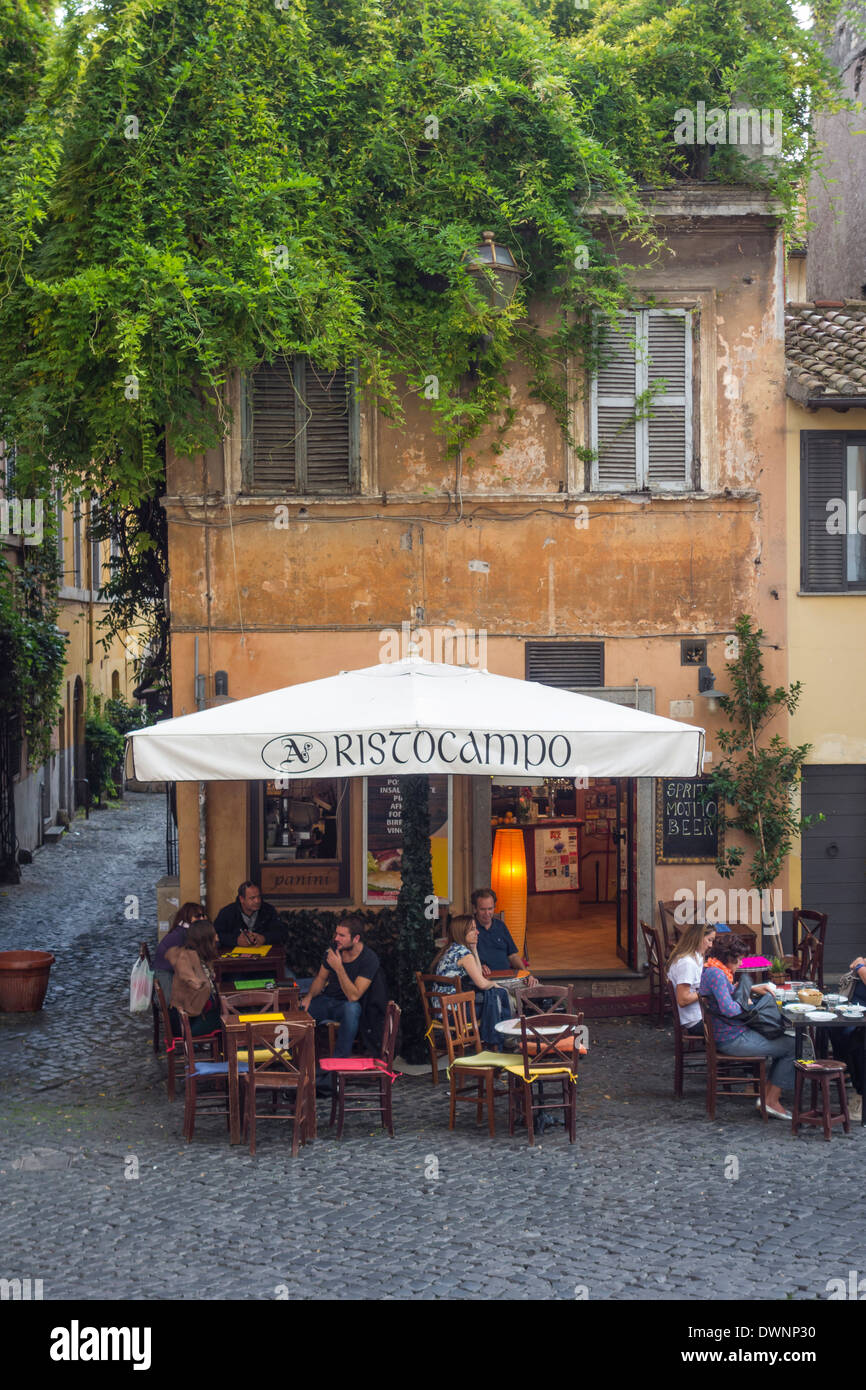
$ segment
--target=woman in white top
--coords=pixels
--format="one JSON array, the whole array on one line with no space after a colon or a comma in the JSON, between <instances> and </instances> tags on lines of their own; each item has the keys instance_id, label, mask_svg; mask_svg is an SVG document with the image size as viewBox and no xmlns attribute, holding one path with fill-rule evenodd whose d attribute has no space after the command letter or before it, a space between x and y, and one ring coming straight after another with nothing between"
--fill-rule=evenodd
<instances>
[{"instance_id":1,"label":"woman in white top","mask_svg":"<svg viewBox=\"0 0 866 1390\"><path fill-rule=\"evenodd\" d=\"M680 1022L686 1032L696 1035L703 1035L703 1027L698 988L704 966L704 959L715 939L715 928L707 924L696 923L687 927L674 948L667 963L667 977L675 987Z\"/></svg>"}]
</instances>

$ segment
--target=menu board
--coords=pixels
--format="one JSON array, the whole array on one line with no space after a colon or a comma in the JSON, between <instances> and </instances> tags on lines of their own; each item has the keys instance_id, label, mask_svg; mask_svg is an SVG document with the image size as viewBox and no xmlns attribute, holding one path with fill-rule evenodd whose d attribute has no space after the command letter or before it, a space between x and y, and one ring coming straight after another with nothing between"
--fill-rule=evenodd
<instances>
[{"instance_id":1,"label":"menu board","mask_svg":"<svg viewBox=\"0 0 866 1390\"><path fill-rule=\"evenodd\" d=\"M718 816L719 804L716 798L703 801L702 792L707 785L707 778L657 778L656 823L656 862L661 863L691 863L712 862L717 858L723 845L724 827Z\"/></svg>"},{"instance_id":2,"label":"menu board","mask_svg":"<svg viewBox=\"0 0 866 1390\"><path fill-rule=\"evenodd\" d=\"M579 888L579 853L577 825L563 825L552 827L536 827L534 834L535 858L535 892L565 891Z\"/></svg>"},{"instance_id":3,"label":"menu board","mask_svg":"<svg viewBox=\"0 0 866 1390\"><path fill-rule=\"evenodd\" d=\"M403 849L402 787L405 779L398 776L387 776L376 779L365 779L365 881L364 902L372 904L396 904L402 882L401 865ZM449 779L445 776L429 777L430 841L434 892L441 901L449 902L450 858Z\"/></svg>"}]
</instances>

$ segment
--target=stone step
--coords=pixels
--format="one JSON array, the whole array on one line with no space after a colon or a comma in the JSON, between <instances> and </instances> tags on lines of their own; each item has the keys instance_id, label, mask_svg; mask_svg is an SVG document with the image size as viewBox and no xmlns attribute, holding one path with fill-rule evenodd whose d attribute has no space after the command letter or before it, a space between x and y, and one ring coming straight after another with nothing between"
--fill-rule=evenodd
<instances>
[{"instance_id":1,"label":"stone step","mask_svg":"<svg viewBox=\"0 0 866 1390\"><path fill-rule=\"evenodd\" d=\"M65 827L61 826L49 825L44 828L43 835L43 841L45 845L55 844L61 839L66 832Z\"/></svg>"}]
</instances>

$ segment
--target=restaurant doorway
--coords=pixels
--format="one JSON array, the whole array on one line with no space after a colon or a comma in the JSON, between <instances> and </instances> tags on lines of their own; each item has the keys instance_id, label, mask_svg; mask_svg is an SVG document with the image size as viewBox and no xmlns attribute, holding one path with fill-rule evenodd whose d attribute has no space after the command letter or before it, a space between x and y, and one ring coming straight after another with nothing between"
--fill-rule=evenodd
<instances>
[{"instance_id":1,"label":"restaurant doorway","mask_svg":"<svg viewBox=\"0 0 866 1390\"><path fill-rule=\"evenodd\" d=\"M593 975L633 968L633 922L636 882L636 796L634 779L594 778L574 780L560 779L532 787L493 787L493 827L519 825L524 834L527 871L527 917L526 948L532 971L538 975Z\"/></svg>"}]
</instances>

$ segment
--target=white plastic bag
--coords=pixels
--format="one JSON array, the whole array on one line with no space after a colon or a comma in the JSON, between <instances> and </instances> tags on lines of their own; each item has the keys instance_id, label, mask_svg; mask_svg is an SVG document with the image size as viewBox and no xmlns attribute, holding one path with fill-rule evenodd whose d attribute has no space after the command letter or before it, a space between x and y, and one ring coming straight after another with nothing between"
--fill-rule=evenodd
<instances>
[{"instance_id":1,"label":"white plastic bag","mask_svg":"<svg viewBox=\"0 0 866 1390\"><path fill-rule=\"evenodd\" d=\"M151 1003L154 974L147 961L140 957L133 966L130 979L130 1012L134 1014L147 1011Z\"/></svg>"}]
</instances>

